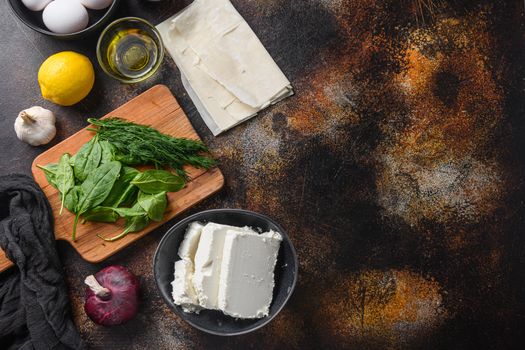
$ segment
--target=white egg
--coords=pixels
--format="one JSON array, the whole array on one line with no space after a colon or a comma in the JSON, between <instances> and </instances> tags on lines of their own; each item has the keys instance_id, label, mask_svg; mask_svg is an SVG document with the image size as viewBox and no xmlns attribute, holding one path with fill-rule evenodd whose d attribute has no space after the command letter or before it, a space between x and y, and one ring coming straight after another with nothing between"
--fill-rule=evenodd
<instances>
[{"instance_id":1,"label":"white egg","mask_svg":"<svg viewBox=\"0 0 525 350\"><path fill-rule=\"evenodd\" d=\"M52 0L21 0L24 5L30 10L35 11L40 11L44 9Z\"/></svg>"},{"instance_id":2,"label":"white egg","mask_svg":"<svg viewBox=\"0 0 525 350\"><path fill-rule=\"evenodd\" d=\"M55 33L64 34L68 34L77 32L86 28L89 21L88 13L85 7L77 0L54 0L44 9L43 18L44 23L49 30Z\"/></svg>"},{"instance_id":3,"label":"white egg","mask_svg":"<svg viewBox=\"0 0 525 350\"><path fill-rule=\"evenodd\" d=\"M80 1L86 8L96 10L100 10L109 7L113 1L114 0L80 0Z\"/></svg>"}]
</instances>

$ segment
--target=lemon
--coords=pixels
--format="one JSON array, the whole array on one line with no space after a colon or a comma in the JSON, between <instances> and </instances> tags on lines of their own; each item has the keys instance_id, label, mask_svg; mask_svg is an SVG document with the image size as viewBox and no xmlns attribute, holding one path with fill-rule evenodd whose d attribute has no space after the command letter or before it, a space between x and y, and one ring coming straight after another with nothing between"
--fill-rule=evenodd
<instances>
[{"instance_id":1,"label":"lemon","mask_svg":"<svg viewBox=\"0 0 525 350\"><path fill-rule=\"evenodd\" d=\"M87 96L93 87L95 79L93 65L87 57L81 54L70 51L64 51L53 55L47 58L40 67L38 74L38 80L42 95L46 99L63 106L70 106L76 104Z\"/></svg>"}]
</instances>

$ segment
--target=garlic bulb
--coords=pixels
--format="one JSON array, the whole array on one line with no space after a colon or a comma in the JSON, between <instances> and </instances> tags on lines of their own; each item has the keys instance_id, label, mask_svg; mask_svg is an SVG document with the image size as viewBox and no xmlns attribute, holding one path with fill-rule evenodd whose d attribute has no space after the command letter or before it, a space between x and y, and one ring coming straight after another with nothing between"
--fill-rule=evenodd
<instances>
[{"instance_id":1,"label":"garlic bulb","mask_svg":"<svg viewBox=\"0 0 525 350\"><path fill-rule=\"evenodd\" d=\"M33 146L43 145L48 143L56 136L56 129L55 125L56 119L54 115L51 111L38 106L35 106L21 111L15 121L14 127L17 137L21 140Z\"/></svg>"}]
</instances>

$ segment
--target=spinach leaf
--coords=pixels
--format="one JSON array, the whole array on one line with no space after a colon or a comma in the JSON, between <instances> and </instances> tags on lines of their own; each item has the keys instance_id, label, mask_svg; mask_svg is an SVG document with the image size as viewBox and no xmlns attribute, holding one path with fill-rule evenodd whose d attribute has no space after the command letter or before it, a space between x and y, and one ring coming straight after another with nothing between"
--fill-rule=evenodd
<instances>
[{"instance_id":1,"label":"spinach leaf","mask_svg":"<svg viewBox=\"0 0 525 350\"><path fill-rule=\"evenodd\" d=\"M137 197L138 192L138 188L130 183L129 182L127 186L124 190L120 195L116 201L114 206L118 207L127 206L128 206L135 202Z\"/></svg>"},{"instance_id":2,"label":"spinach leaf","mask_svg":"<svg viewBox=\"0 0 525 350\"><path fill-rule=\"evenodd\" d=\"M129 205L135 200L138 188L130 183L135 177L140 172L133 168L124 166L121 171L120 176L114 185L105 201L102 204L102 206L109 207L117 207Z\"/></svg>"},{"instance_id":3,"label":"spinach leaf","mask_svg":"<svg viewBox=\"0 0 525 350\"><path fill-rule=\"evenodd\" d=\"M155 194L163 192L174 192L178 191L183 188L185 184L185 180L181 177L173 174L168 171L164 170L148 170L136 176L131 183L139 188L143 192L150 194Z\"/></svg>"},{"instance_id":4,"label":"spinach leaf","mask_svg":"<svg viewBox=\"0 0 525 350\"><path fill-rule=\"evenodd\" d=\"M58 164L54 163L50 163L44 166L38 165L36 166L45 172L44 173L49 184L56 188L57 187L56 182L56 172L58 168Z\"/></svg>"},{"instance_id":5,"label":"spinach leaf","mask_svg":"<svg viewBox=\"0 0 525 350\"><path fill-rule=\"evenodd\" d=\"M118 221L119 216L112 208L102 207L99 206L92 209L83 214L84 220L88 221L112 223Z\"/></svg>"},{"instance_id":6,"label":"spinach leaf","mask_svg":"<svg viewBox=\"0 0 525 350\"><path fill-rule=\"evenodd\" d=\"M147 215L147 214L143 208L137 203L133 207L129 208L110 208L122 217L126 217L126 218L130 217Z\"/></svg>"},{"instance_id":7,"label":"spinach leaf","mask_svg":"<svg viewBox=\"0 0 525 350\"><path fill-rule=\"evenodd\" d=\"M127 217L126 220L125 233L136 232L140 231L147 227L149 223L148 215L144 215L142 216Z\"/></svg>"},{"instance_id":8,"label":"spinach leaf","mask_svg":"<svg viewBox=\"0 0 525 350\"><path fill-rule=\"evenodd\" d=\"M99 166L101 158L102 152L100 144L97 137L95 137L84 145L75 156L74 169L74 173L76 178L80 181L84 181L88 176L91 173Z\"/></svg>"},{"instance_id":9,"label":"spinach leaf","mask_svg":"<svg viewBox=\"0 0 525 350\"><path fill-rule=\"evenodd\" d=\"M101 149L101 156L100 163L101 165L109 162L113 160L114 160L115 150L113 145L107 141L103 140L104 141L99 141L99 142Z\"/></svg>"},{"instance_id":10,"label":"spinach leaf","mask_svg":"<svg viewBox=\"0 0 525 350\"><path fill-rule=\"evenodd\" d=\"M118 177L121 169L121 164L116 161L112 161L101 166L91 173L88 176L81 186L82 191L82 195L79 200L79 211L84 212L102 203L108 195L111 188Z\"/></svg>"},{"instance_id":11,"label":"spinach leaf","mask_svg":"<svg viewBox=\"0 0 525 350\"><path fill-rule=\"evenodd\" d=\"M143 215L141 216L132 216L126 218L126 225L124 231L120 234L111 238L106 238L100 235L96 235L100 238L104 239L105 241L112 242L117 240L125 236L129 233L136 232L140 231L147 227L149 223L149 219L147 215Z\"/></svg>"},{"instance_id":12,"label":"spinach leaf","mask_svg":"<svg viewBox=\"0 0 525 350\"><path fill-rule=\"evenodd\" d=\"M127 219L132 217L143 216L147 215L146 211L137 203L136 202L133 207L129 208L105 207L103 206L96 207L95 209L109 213L110 212L114 213L118 217L123 217Z\"/></svg>"},{"instance_id":13,"label":"spinach leaf","mask_svg":"<svg viewBox=\"0 0 525 350\"><path fill-rule=\"evenodd\" d=\"M166 209L167 205L167 197L166 192L162 192L157 194L147 194L143 192L139 192L137 203L147 212L148 216L151 220L158 221L162 221L163 215Z\"/></svg>"},{"instance_id":14,"label":"spinach leaf","mask_svg":"<svg viewBox=\"0 0 525 350\"><path fill-rule=\"evenodd\" d=\"M141 159L128 154L124 155L120 153L116 153L115 156L115 160L117 160L124 164L129 165L139 165L144 163L140 161L142 160Z\"/></svg>"},{"instance_id":15,"label":"spinach leaf","mask_svg":"<svg viewBox=\"0 0 525 350\"><path fill-rule=\"evenodd\" d=\"M76 238L76 228L80 215L101 204L105 200L118 177L121 169L121 163L116 161L112 161L101 166L89 174L86 179L81 185L81 194L79 197L78 204L76 208L76 215L74 223L72 238L74 242Z\"/></svg>"},{"instance_id":16,"label":"spinach leaf","mask_svg":"<svg viewBox=\"0 0 525 350\"><path fill-rule=\"evenodd\" d=\"M126 166L123 166L122 169L122 176L127 182L131 182L139 173L140 175L140 171L134 168Z\"/></svg>"},{"instance_id":17,"label":"spinach leaf","mask_svg":"<svg viewBox=\"0 0 525 350\"><path fill-rule=\"evenodd\" d=\"M70 156L68 153L64 153L60 159L55 175L55 179L57 188L61 194L61 203L60 214L62 214L65 198L67 194L75 185L75 180L72 168L70 164Z\"/></svg>"},{"instance_id":18,"label":"spinach leaf","mask_svg":"<svg viewBox=\"0 0 525 350\"><path fill-rule=\"evenodd\" d=\"M64 205L70 212L75 213L76 213L76 209L81 191L80 185L76 185L69 191L65 197L64 204Z\"/></svg>"}]
</instances>

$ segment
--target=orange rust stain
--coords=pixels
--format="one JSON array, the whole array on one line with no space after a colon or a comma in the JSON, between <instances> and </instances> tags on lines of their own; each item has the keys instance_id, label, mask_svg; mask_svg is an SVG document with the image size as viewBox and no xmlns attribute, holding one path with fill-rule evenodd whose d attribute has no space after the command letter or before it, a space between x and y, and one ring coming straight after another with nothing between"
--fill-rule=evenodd
<instances>
[{"instance_id":1,"label":"orange rust stain","mask_svg":"<svg viewBox=\"0 0 525 350\"><path fill-rule=\"evenodd\" d=\"M350 107L350 97L346 96L344 92L350 89L348 79L349 62L344 56L330 59L326 63L327 66L321 67L311 74L305 76L305 81L299 83L296 88L297 92L296 100L291 109L285 112L288 116L288 123L295 130L307 135L312 134L321 133L332 127L334 124L349 123L354 123L358 121L357 115L353 113Z\"/></svg>"},{"instance_id":2,"label":"orange rust stain","mask_svg":"<svg viewBox=\"0 0 525 350\"><path fill-rule=\"evenodd\" d=\"M430 79L437 66L437 62L430 59L423 55L420 51L415 48L408 48L406 51L406 58L408 69L399 76L400 83L411 90L422 90L427 86Z\"/></svg>"},{"instance_id":3,"label":"orange rust stain","mask_svg":"<svg viewBox=\"0 0 525 350\"><path fill-rule=\"evenodd\" d=\"M426 312L433 312L441 306L441 298L437 293L438 291L436 282L432 280L422 280L421 277L406 271L400 271L395 273L395 279L397 284L395 292L392 298L385 306L381 313L381 317L388 323L397 322L406 322L413 323L430 316L435 316L431 314L426 314ZM421 303L429 305L429 310L422 310Z\"/></svg>"},{"instance_id":4,"label":"orange rust stain","mask_svg":"<svg viewBox=\"0 0 525 350\"><path fill-rule=\"evenodd\" d=\"M444 308L439 284L435 281L421 276L408 270L390 270L386 271L372 270L366 270L337 281L333 292L324 296L319 309L319 317L326 320L330 331L326 336L335 337L346 345L364 343L392 347L399 347L409 342L423 333L438 328L447 317L447 312Z\"/></svg>"},{"instance_id":5,"label":"orange rust stain","mask_svg":"<svg viewBox=\"0 0 525 350\"><path fill-rule=\"evenodd\" d=\"M395 76L395 80L404 95L405 102L409 108L408 123L389 140L378 147L377 152L380 162L377 183L381 203L389 214L399 215L413 225L424 218L443 222L460 221L474 222L494 211L500 204L505 192L503 173L496 158L487 157L486 149L492 140L497 125L501 122L503 97L487 64L483 51L490 41L490 33L484 31L485 26L481 25L473 29L468 27L471 23L445 19L440 21L432 29L415 31L409 40L410 44L405 53L405 69Z\"/></svg>"},{"instance_id":6,"label":"orange rust stain","mask_svg":"<svg viewBox=\"0 0 525 350\"><path fill-rule=\"evenodd\" d=\"M380 11L379 5L375 1L342 2L338 7L335 18L340 26L342 41L339 45L322 50L318 56L319 62L314 71L304 74L302 80L294 84L297 93L294 105L286 112L289 124L294 130L306 135L332 132L334 125L353 124L360 122L360 117L351 107L353 96L358 85L353 79L354 73L359 73L370 60L373 55L384 50L385 41L382 37L371 33L371 27L377 18L376 11Z\"/></svg>"},{"instance_id":7,"label":"orange rust stain","mask_svg":"<svg viewBox=\"0 0 525 350\"><path fill-rule=\"evenodd\" d=\"M472 152L482 144L486 142L486 138L501 117L501 109L502 97L492 78L491 73L483 63L484 59L477 49L471 49L446 56L440 53L433 58L425 57L417 48L413 47L407 50L408 69L397 76L402 89L405 89L407 102L411 108L411 125L405 132L400 141L400 148L407 148L416 154L422 152L431 155L462 156L469 152ZM437 89L443 89L442 94L454 94L451 105L447 105L439 98ZM439 86L439 79L445 79L448 74L457 86Z\"/></svg>"}]
</instances>

